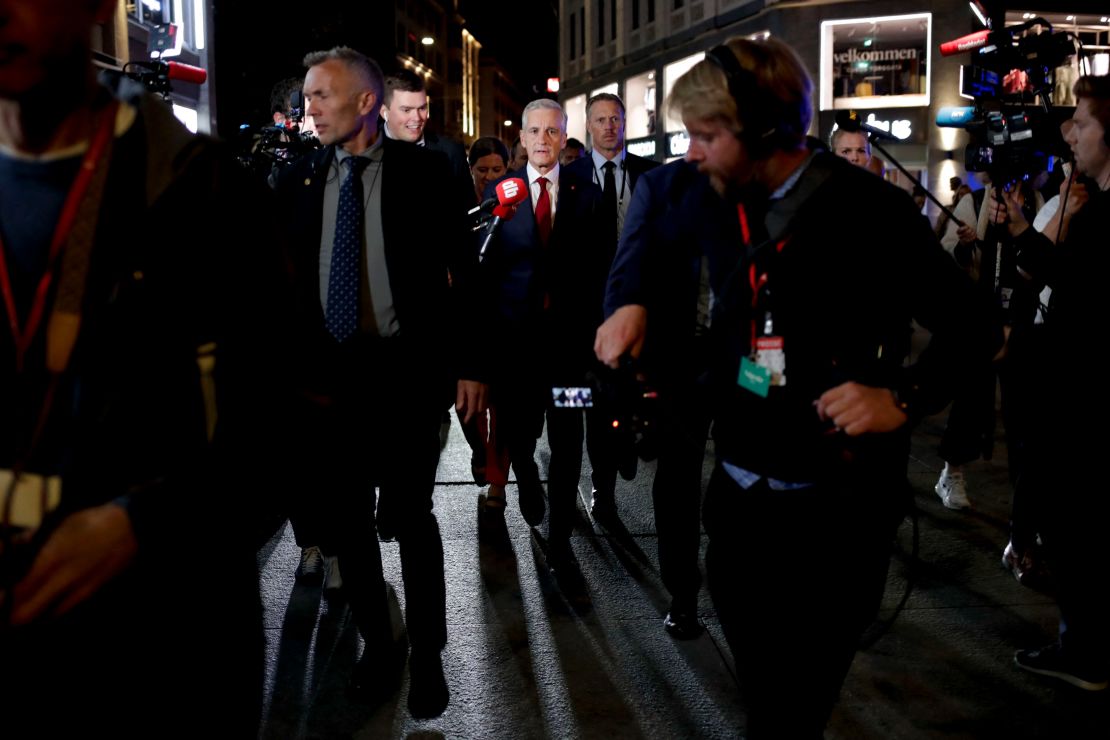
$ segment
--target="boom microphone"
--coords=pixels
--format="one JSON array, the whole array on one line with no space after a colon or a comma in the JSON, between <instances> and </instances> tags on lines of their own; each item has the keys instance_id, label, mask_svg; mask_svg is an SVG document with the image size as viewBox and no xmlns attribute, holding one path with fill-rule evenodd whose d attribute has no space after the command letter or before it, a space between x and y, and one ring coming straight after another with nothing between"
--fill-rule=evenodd
<instances>
[{"instance_id":1,"label":"boom microphone","mask_svg":"<svg viewBox=\"0 0 1110 740\"><path fill-rule=\"evenodd\" d=\"M848 132L864 132L876 138L899 142L903 140L893 135L887 131L863 122L860 118L858 111L852 110L838 110L835 116L835 121L838 128Z\"/></svg>"}]
</instances>

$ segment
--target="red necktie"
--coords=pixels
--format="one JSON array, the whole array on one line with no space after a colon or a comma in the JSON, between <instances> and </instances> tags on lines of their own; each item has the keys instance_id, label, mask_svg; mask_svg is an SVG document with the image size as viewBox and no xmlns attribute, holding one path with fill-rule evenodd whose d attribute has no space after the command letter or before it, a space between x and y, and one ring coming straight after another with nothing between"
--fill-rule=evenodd
<instances>
[{"instance_id":1,"label":"red necktie","mask_svg":"<svg viewBox=\"0 0 1110 740\"><path fill-rule=\"evenodd\" d=\"M537 227L542 244L546 246L549 240L552 229L551 204L548 189L548 180L544 177L540 177L537 181L540 186L540 192L535 207L535 215Z\"/></svg>"}]
</instances>

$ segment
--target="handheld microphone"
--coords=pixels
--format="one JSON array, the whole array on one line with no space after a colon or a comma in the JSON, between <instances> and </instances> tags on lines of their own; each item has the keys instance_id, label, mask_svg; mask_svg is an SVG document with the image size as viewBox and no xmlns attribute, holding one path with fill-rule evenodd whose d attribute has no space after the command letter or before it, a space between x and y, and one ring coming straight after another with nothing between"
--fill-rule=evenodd
<instances>
[{"instance_id":1,"label":"handheld microphone","mask_svg":"<svg viewBox=\"0 0 1110 740\"><path fill-rule=\"evenodd\" d=\"M509 178L499 182L495 188L495 197L484 200L481 204L469 210L468 215L473 215L499 205L506 206L514 205L524 200L528 195L527 183L521 178Z\"/></svg>"},{"instance_id":2,"label":"handheld microphone","mask_svg":"<svg viewBox=\"0 0 1110 740\"><path fill-rule=\"evenodd\" d=\"M515 212L515 205L529 197L530 193L526 182L520 178L509 178L498 183L495 189L499 202L494 208L491 222L479 250L479 260L482 260L497 229L502 222L511 219Z\"/></svg>"},{"instance_id":3,"label":"handheld microphone","mask_svg":"<svg viewBox=\"0 0 1110 740\"><path fill-rule=\"evenodd\" d=\"M966 128L970 124L974 122L976 117L976 108L972 106L945 106L938 111L935 122L938 127Z\"/></svg>"},{"instance_id":4,"label":"handheld microphone","mask_svg":"<svg viewBox=\"0 0 1110 740\"><path fill-rule=\"evenodd\" d=\"M990 30L982 30L941 44L940 49L941 55L945 57L981 48L985 46L989 43L991 32Z\"/></svg>"},{"instance_id":5,"label":"handheld microphone","mask_svg":"<svg viewBox=\"0 0 1110 740\"><path fill-rule=\"evenodd\" d=\"M835 116L835 121L838 128L850 132L863 132L868 134L875 138L898 142L903 140L882 129L863 122L859 116L859 112L854 110L839 110Z\"/></svg>"}]
</instances>

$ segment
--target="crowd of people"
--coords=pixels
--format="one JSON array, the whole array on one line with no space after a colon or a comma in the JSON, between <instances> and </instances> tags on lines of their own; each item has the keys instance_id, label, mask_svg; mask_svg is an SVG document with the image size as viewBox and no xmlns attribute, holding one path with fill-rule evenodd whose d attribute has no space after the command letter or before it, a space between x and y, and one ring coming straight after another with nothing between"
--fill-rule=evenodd
<instances>
[{"instance_id":1,"label":"crowd of people","mask_svg":"<svg viewBox=\"0 0 1110 740\"><path fill-rule=\"evenodd\" d=\"M253 735L260 705L261 627L254 554L287 518L303 552L297 578L330 584L347 601L365 646L349 684L357 697L376 703L394 693L408 664L412 716L437 717L451 701L442 666L448 606L443 549L432 498L444 415L452 405L466 434L483 525L503 525L511 473L524 522L545 529L543 564L562 580L578 574L571 543L585 450L592 482L591 515L603 525L616 523L619 457L611 416L581 391L606 372L629 374L629 357L658 391L659 456L653 486L661 576L671 598L662 627L677 640L698 636L701 525L707 533L706 582L736 664L750 737L820 737L857 646L882 597L893 532L906 512L906 464L912 422L953 402L938 493L947 507L968 506L958 470L981 453L996 375L1002 379L1016 498L1008 561L1021 572L1043 553L1050 561L1062 618L1059 640L1015 655L1017 666L1091 690L1105 689L1110 668L1107 605L1095 554L1108 508L1092 477L1104 400L1073 380L1094 376L1096 357L1085 344L1098 325L1105 199L1110 185L1110 86L1106 77L1081 77L1065 137L1075 161L1050 209L1023 183L995 183L987 197L962 196L949 223L933 228L907 193L875 176L866 135L835 133L829 150L811 138L813 83L794 50L779 40L731 39L678 79L665 103L691 135L687 157L663 166L626 152L622 99L598 93L585 106L590 147L568 156L567 113L544 97L524 107L519 142L480 138L469 149L427 130L428 98L421 76L403 70L386 76L372 58L345 46L306 55L303 100L321 147L277 171L269 188L236 169L220 143L187 134L164 105L116 74L92 75L90 29L112 17L114 1L3 9L4 34L19 40L20 59L0 61L0 277L9 329L0 341L0 496L0 645L5 655L0 694L22 710L6 720L18 736L61 736L99 726L133 737L176 717L183 734L206 734L214 716L229 735ZM482 260L467 211L494 199L504 178L521 178L529 193L499 225ZM391 620L379 539L398 540L406 610L401 634ZM796 588L814 553L836 553L839 575ZM221 226L201 241L159 226L201 214ZM912 321L931 332L929 347L907 365ZM710 425L716 457L703 506L701 473ZM535 451L546 428L551 460L542 472ZM219 548L182 548L201 529ZM493 362L490 346L512 347L513 363ZM868 219L843 219L863 201L872 207ZM807 603L839 603L818 620ZM206 601L188 596L203 578ZM163 641L177 639L171 666Z\"/></svg>"}]
</instances>

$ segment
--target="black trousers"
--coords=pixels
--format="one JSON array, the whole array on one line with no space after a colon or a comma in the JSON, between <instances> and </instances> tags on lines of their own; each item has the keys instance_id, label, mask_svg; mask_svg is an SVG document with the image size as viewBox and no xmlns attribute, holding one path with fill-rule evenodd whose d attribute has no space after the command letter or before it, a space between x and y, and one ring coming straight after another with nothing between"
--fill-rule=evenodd
<instances>
[{"instance_id":1,"label":"black trousers","mask_svg":"<svg viewBox=\"0 0 1110 740\"><path fill-rule=\"evenodd\" d=\"M699 561L701 538L702 475L707 436L710 421L703 389L692 377L687 382L664 389L662 412L658 420L659 450L652 490L661 576L676 609L690 613L696 610L697 595L701 585Z\"/></svg>"},{"instance_id":2,"label":"black trousers","mask_svg":"<svg viewBox=\"0 0 1110 740\"><path fill-rule=\"evenodd\" d=\"M858 639L877 611L883 591L897 517L881 490L863 498L854 485L823 485L799 491L772 491L763 481L744 491L718 464L706 493L705 524L710 539L706 565L709 590L735 661L748 720L747 738L820 738L856 649ZM890 501L901 497L902 488L889 491Z\"/></svg>"},{"instance_id":3,"label":"black trousers","mask_svg":"<svg viewBox=\"0 0 1110 740\"><path fill-rule=\"evenodd\" d=\"M536 445L546 422L551 455L548 473L549 533L553 540L564 539L570 536L575 520L584 441L591 465L593 487L601 492L610 494L614 491L617 473L616 461L611 444L610 419L592 409L557 409L553 407L552 387L585 386L587 369L572 372L562 362L558 371L551 371L553 350L540 344L536 338L519 335L513 339L517 360L509 373L504 373L495 380L498 418L498 436L508 448L511 463L518 480L539 480L539 473L535 458ZM589 368L586 360L574 365Z\"/></svg>"},{"instance_id":4,"label":"black trousers","mask_svg":"<svg viewBox=\"0 0 1110 740\"><path fill-rule=\"evenodd\" d=\"M594 409L560 409L549 407L546 412L549 445L551 449L551 459L548 480L548 494L550 505L549 534L552 540L564 540L570 536L577 513L578 487L581 475L583 444L584 439L592 470L591 477L593 488L602 494L613 495L617 476L616 462L611 447L611 419Z\"/></svg>"},{"instance_id":5,"label":"black trousers","mask_svg":"<svg viewBox=\"0 0 1110 740\"><path fill-rule=\"evenodd\" d=\"M291 519L299 542L318 544L326 554L337 556L345 594L364 638L372 646L390 637L390 620L375 520L375 487L380 491L379 510L390 509L400 547L409 640L414 649L441 650L446 643L446 602L442 543L432 502L439 451L439 431L444 405L435 401L444 395L427 360L398 338L365 341L352 348L330 402L308 407L300 424L302 481Z\"/></svg>"}]
</instances>

